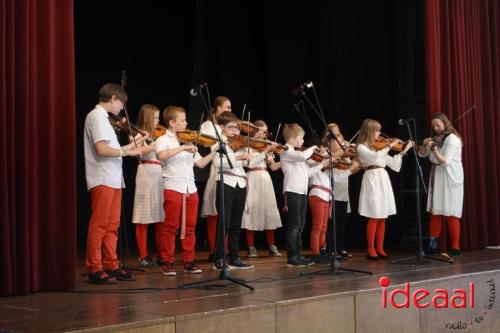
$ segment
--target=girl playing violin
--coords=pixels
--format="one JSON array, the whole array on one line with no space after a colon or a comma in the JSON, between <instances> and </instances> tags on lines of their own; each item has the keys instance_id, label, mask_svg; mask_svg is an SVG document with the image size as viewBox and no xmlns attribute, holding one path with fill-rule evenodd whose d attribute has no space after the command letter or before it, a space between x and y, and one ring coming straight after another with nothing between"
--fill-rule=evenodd
<instances>
[{"instance_id":1,"label":"girl playing violin","mask_svg":"<svg viewBox=\"0 0 500 333\"><path fill-rule=\"evenodd\" d=\"M345 244L346 242L345 231L347 223L347 216L351 211L349 200L349 176L359 171L359 162L356 160L352 160L348 157L341 157L346 163L346 168L333 168L332 170L334 178L334 207L333 212L335 215L336 235L337 239L336 244L337 248L335 252L345 258L348 257L352 257L352 255L346 251ZM336 136L337 140L333 139L330 146L331 151L334 156L343 156L348 143L341 134L339 126L334 123L330 123L323 133L322 139L326 146L328 143L328 135L330 130ZM340 145L344 145L344 149L340 146Z\"/></svg>"},{"instance_id":2,"label":"girl playing violin","mask_svg":"<svg viewBox=\"0 0 500 333\"><path fill-rule=\"evenodd\" d=\"M215 240L217 224L217 211L215 202L216 198L216 185L217 171L212 164L210 171L209 177L207 181L203 196L203 202L201 212L201 218L207 218L207 235L210 251L209 261L212 261L216 245L216 240ZM217 121L218 117L224 112L231 112L232 109L231 102L226 96L217 96L212 104L212 114L216 129L215 129L210 119L203 122L200 128L200 133L209 135L217 138L216 131L221 134L221 129Z\"/></svg>"},{"instance_id":3,"label":"girl playing violin","mask_svg":"<svg viewBox=\"0 0 500 333\"><path fill-rule=\"evenodd\" d=\"M395 199L389 177L385 167L388 166L395 171L399 172L402 162L402 158L413 144L410 140L404 149L398 154L391 156L388 153L394 146L400 143L400 139L394 139L384 148L377 151L373 147L375 141L379 136L381 132L381 126L378 121L371 119L365 119L362 123L357 141L357 157L365 172L362 179L358 210L359 214L368 218L367 229L366 228L367 237L368 251L367 256L367 260L388 259L389 257L383 248L385 232L385 220L388 216L396 213Z\"/></svg>"},{"instance_id":4,"label":"girl playing violin","mask_svg":"<svg viewBox=\"0 0 500 333\"><path fill-rule=\"evenodd\" d=\"M202 158L197 151L197 147L189 143L181 146L177 137L177 132L185 130L187 125L185 111L182 107L170 106L163 111L163 120L167 127L166 133L155 141L156 157L163 162L163 177L164 181L163 204L165 219L161 226L160 240L161 244L160 251L160 262L164 276L176 276L175 263L175 241L179 225L181 226L181 242L183 250L182 256L185 273L192 274L201 273L201 269L195 264L195 228L197 220L198 206L198 195L194 177L193 166L203 168L212 160L216 153L215 151Z\"/></svg>"},{"instance_id":5,"label":"girl playing violin","mask_svg":"<svg viewBox=\"0 0 500 333\"><path fill-rule=\"evenodd\" d=\"M139 256L139 265L143 267L150 267L154 265L152 258L148 255L147 242L148 225L155 224L155 236L157 249L160 250L159 235L159 223L164 221L164 214L162 205L163 199L163 186L162 167L161 162L156 158L154 140L150 143L144 142L141 147L142 155L137 169L134 201L133 216L132 221L135 225L135 230ZM139 110L136 127L141 130L148 133L153 133L158 125L160 111L155 105L145 104Z\"/></svg>"},{"instance_id":6,"label":"girl playing violin","mask_svg":"<svg viewBox=\"0 0 500 333\"><path fill-rule=\"evenodd\" d=\"M463 199L464 193L464 176L461 158L463 144L461 138L444 113L437 113L431 120L431 128L436 137L432 138L425 138L423 146L419 147L419 156L424 157L429 157L432 166L429 183L429 189L427 205L427 211L431 213L430 218L430 233L429 252L433 253L437 252L438 238L440 236L442 223L446 217L451 240L451 250L450 254L455 255L460 254L460 248L459 244L460 234L460 225L459 220L462 214Z\"/></svg>"},{"instance_id":7,"label":"girl playing violin","mask_svg":"<svg viewBox=\"0 0 500 333\"><path fill-rule=\"evenodd\" d=\"M281 227L281 221L279 211L277 205L273 184L269 173L267 169L268 165L273 172L280 168L280 164L275 162L270 153L273 148L277 144L269 144L261 153L252 148L249 149L249 153L252 158L247 165L247 193L245 209L242 221L242 228L246 230L246 237L248 249L248 257L253 258L258 256L254 243L255 231L265 231L266 238L269 249L270 256L282 256L275 244L274 237L274 230ZM258 120L253 123L258 127L258 131L254 133L254 138L264 140L267 136L268 126L263 120ZM241 149L242 152L248 152L246 147Z\"/></svg>"}]
</instances>

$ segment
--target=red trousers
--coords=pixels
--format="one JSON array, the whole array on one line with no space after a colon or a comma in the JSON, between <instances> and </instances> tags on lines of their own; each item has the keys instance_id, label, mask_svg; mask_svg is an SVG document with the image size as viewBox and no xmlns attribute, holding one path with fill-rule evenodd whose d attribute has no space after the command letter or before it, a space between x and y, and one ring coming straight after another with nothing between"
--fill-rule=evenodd
<instances>
[{"instance_id":1,"label":"red trousers","mask_svg":"<svg viewBox=\"0 0 500 333\"><path fill-rule=\"evenodd\" d=\"M122 189L116 189L102 184L91 189L90 193L91 197L91 207L92 211L88 229L86 255L86 265L90 274L102 270L114 270L118 268L119 264L116 249L120 219Z\"/></svg>"},{"instance_id":2,"label":"red trousers","mask_svg":"<svg viewBox=\"0 0 500 333\"><path fill-rule=\"evenodd\" d=\"M147 235L149 224L135 224L136 239L139 253L139 259L142 259L148 256L147 241ZM153 223L154 227L156 246L159 250L161 242L160 236L161 232L161 225L164 223L162 222L158 223Z\"/></svg>"},{"instance_id":3,"label":"red trousers","mask_svg":"<svg viewBox=\"0 0 500 333\"><path fill-rule=\"evenodd\" d=\"M330 203L316 196L310 196L308 200L312 215L312 226L310 239L311 253L314 255L320 255L320 250L325 244L327 227L329 215Z\"/></svg>"},{"instance_id":4,"label":"red trousers","mask_svg":"<svg viewBox=\"0 0 500 333\"><path fill-rule=\"evenodd\" d=\"M160 261L171 263L175 262L175 244L177 232L181 225L182 217L182 202L183 194L175 191L166 189L164 192L164 205L165 219L160 228L161 239L159 251ZM196 241L195 234L195 229L197 220L198 202L198 192L190 194L186 194L186 214L185 218L186 222L185 238L180 240L183 250L182 258L184 263L188 263L194 261L195 257L195 245Z\"/></svg>"},{"instance_id":5,"label":"red trousers","mask_svg":"<svg viewBox=\"0 0 500 333\"><path fill-rule=\"evenodd\" d=\"M451 240L451 247L454 249L459 250L460 248L459 242L460 238L460 223L458 217L449 216L435 215L431 214L430 219L430 237L439 237L441 233L442 222L446 219Z\"/></svg>"}]
</instances>

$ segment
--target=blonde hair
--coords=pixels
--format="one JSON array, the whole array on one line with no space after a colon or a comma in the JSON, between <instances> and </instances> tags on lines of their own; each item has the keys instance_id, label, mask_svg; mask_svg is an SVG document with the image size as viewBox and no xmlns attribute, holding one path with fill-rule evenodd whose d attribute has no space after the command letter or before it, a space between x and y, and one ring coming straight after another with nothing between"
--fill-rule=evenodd
<instances>
[{"instance_id":1,"label":"blonde hair","mask_svg":"<svg viewBox=\"0 0 500 333\"><path fill-rule=\"evenodd\" d=\"M268 127L268 126L265 122L264 120L257 120L253 122L254 125L260 128L264 127ZM256 132L254 136L258 133Z\"/></svg>"},{"instance_id":2,"label":"blonde hair","mask_svg":"<svg viewBox=\"0 0 500 333\"><path fill-rule=\"evenodd\" d=\"M139 129L143 129L149 133L153 133L155 129L154 118L154 116L155 112L159 112L159 109L155 106L151 104L146 104L142 105L138 113L137 122L136 120L136 125Z\"/></svg>"},{"instance_id":3,"label":"blonde hair","mask_svg":"<svg viewBox=\"0 0 500 333\"><path fill-rule=\"evenodd\" d=\"M186 111L184 108L177 106L167 106L164 110L162 115L163 123L168 127L166 128L171 128L170 123L168 123L172 120L176 120L178 114L181 113L186 113Z\"/></svg>"},{"instance_id":4,"label":"blonde hair","mask_svg":"<svg viewBox=\"0 0 500 333\"><path fill-rule=\"evenodd\" d=\"M305 131L298 124L294 123L292 124L285 124L283 130L282 134L285 140L288 141L291 139L305 134Z\"/></svg>"},{"instance_id":5,"label":"blonde hair","mask_svg":"<svg viewBox=\"0 0 500 333\"><path fill-rule=\"evenodd\" d=\"M377 120L369 119L365 119L362 123L361 125L359 134L357 139L357 143L360 144L364 144L370 148L373 146L374 142L374 133L381 130L381 125Z\"/></svg>"},{"instance_id":6,"label":"blonde hair","mask_svg":"<svg viewBox=\"0 0 500 333\"><path fill-rule=\"evenodd\" d=\"M339 130L339 134L336 135L340 142L341 141L342 142L344 138L343 139L343 135L340 133L340 129L339 126L335 123L332 123L328 124L324 131L322 135L322 141L323 145L328 146L328 140L329 142L328 135L331 132L329 131L334 132L335 127L336 128Z\"/></svg>"}]
</instances>

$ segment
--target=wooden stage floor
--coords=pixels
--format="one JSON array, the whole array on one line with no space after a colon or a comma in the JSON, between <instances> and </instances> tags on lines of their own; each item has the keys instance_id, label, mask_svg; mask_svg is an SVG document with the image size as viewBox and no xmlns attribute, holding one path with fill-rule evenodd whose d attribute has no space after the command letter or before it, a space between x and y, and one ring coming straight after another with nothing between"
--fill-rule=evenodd
<instances>
[{"instance_id":1,"label":"wooden stage floor","mask_svg":"<svg viewBox=\"0 0 500 333\"><path fill-rule=\"evenodd\" d=\"M299 315L303 316L303 324L320 331L315 322L321 319L321 309L311 313L304 309L299 310L289 307L312 302L321 302L346 299L345 305L327 305L326 311L349 311L354 313L350 324L336 321L337 331L349 332L382 331L369 329L359 317L364 310L358 304L363 293L372 293L375 304L380 304L381 290L378 281L381 276L390 277L392 286L409 282L425 285L432 283L447 283L463 277L469 279L476 274L495 274L500 280L500 250L483 250L466 252L456 258L455 264L433 261L422 265L392 264L387 261L367 261L364 257L365 253L355 253L353 258L343 262L342 267L372 271L373 275L345 272L335 275L300 276L300 272L307 272L330 267L327 265L318 265L307 268L285 268L286 256L279 258L271 258L263 251L259 253L263 256L250 261L256 265L252 270L231 272L231 277L242 278L256 289L252 293L245 288L227 281L217 281L187 290L180 290L177 285L219 276L217 272L209 271L210 265L207 260L198 261L204 274L192 275L183 274L181 265L177 267L177 277L163 276L159 267L148 269L145 273L136 272L136 282L122 282L109 286L90 285L85 277L77 276L77 288L71 292L41 292L26 296L0 298L0 331L27 332L93 331L148 332L207 332L216 330L220 332L282 332L303 331L300 325L292 324L291 320ZM405 333L427 331L422 325L422 317L417 317L417 329L402 329ZM484 328L500 326L496 321L481 328L481 332L488 332ZM399 253L390 259L397 259L412 255L409 253ZM278 306L288 306L288 312L280 312ZM86 271L80 260L79 273ZM198 253L199 258L207 258L207 253ZM482 286L477 286L479 296ZM390 332L401 331L398 327Z\"/></svg>"}]
</instances>

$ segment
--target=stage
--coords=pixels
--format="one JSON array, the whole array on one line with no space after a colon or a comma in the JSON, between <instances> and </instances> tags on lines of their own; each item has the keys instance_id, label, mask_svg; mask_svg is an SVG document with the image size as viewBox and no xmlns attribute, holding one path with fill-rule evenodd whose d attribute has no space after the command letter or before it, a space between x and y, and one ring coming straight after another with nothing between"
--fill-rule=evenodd
<instances>
[{"instance_id":1,"label":"stage","mask_svg":"<svg viewBox=\"0 0 500 333\"><path fill-rule=\"evenodd\" d=\"M455 258L455 264L435 261L420 265L392 264L387 261L367 261L361 252L355 252L353 258L343 262L342 267L371 271L373 275L344 272L338 275L300 276L300 272L308 272L330 267L327 265L318 265L307 268L285 268L285 258L269 258L264 251L259 252L262 257L250 261L255 264L255 269L247 271L233 271L230 276L244 279L256 289L252 292L228 281L218 281L187 290L178 290L177 285L218 276L214 271L208 272L209 264L206 260L198 261L204 272L200 275L187 275L177 266L177 277L162 276L159 266L149 269L145 273L137 272L136 282L123 282L110 286L89 285L85 277L77 276L77 289L72 292L42 292L26 296L0 298L0 331L27 332L92 332L104 330L115 332L300 332L444 332L452 331L480 332L500 332L500 310L495 301L495 283L500 280L500 250L486 250L468 251ZM455 309L451 305L446 309L436 309L432 303L428 308L418 309L410 303L410 308L395 308L388 300L386 309L382 307L382 290L378 281L383 275L391 279L387 294L395 287L401 289L406 282L410 282L411 293L420 287L430 291L429 302L436 288L446 289L451 297L455 288L463 288L468 294L471 281L474 285L474 307L470 308L470 298L465 308ZM412 253L399 253L390 259L404 258ZM206 258L206 253L198 253L199 257ZM77 270L81 273L85 271L83 265ZM401 298L395 298L401 304Z\"/></svg>"}]
</instances>

